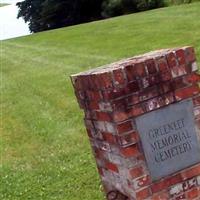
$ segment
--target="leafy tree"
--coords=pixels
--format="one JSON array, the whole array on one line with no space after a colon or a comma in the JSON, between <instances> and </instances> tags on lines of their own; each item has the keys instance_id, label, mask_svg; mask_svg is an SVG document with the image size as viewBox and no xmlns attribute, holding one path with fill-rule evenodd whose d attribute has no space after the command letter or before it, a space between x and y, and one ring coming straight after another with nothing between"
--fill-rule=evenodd
<instances>
[{"instance_id":1,"label":"leafy tree","mask_svg":"<svg viewBox=\"0 0 200 200\"><path fill-rule=\"evenodd\" d=\"M104 18L135 12L151 9L164 6L164 0L25 0L16 4L19 8L18 18L21 17L27 22L29 23L29 27L31 32L37 32L77 24L99 19Z\"/></svg>"},{"instance_id":2,"label":"leafy tree","mask_svg":"<svg viewBox=\"0 0 200 200\"><path fill-rule=\"evenodd\" d=\"M102 0L25 0L25 1L17 3L17 5L19 8L18 18L21 17L27 22L29 23L29 27L31 32L37 32L57 28L90 21L96 19L101 19L101 10Z\"/></svg>"},{"instance_id":3,"label":"leafy tree","mask_svg":"<svg viewBox=\"0 0 200 200\"><path fill-rule=\"evenodd\" d=\"M123 14L128 14L130 13L142 11L156 8L163 7L164 5L164 0L105 0L103 3L103 8L102 15L105 17L110 17L117 16Z\"/></svg>"}]
</instances>

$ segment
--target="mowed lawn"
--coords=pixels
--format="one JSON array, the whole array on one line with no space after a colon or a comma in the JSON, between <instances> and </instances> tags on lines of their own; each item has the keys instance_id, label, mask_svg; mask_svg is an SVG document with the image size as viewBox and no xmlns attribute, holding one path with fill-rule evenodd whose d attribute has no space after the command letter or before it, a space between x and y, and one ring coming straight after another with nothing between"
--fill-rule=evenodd
<instances>
[{"instance_id":1,"label":"mowed lawn","mask_svg":"<svg viewBox=\"0 0 200 200\"><path fill-rule=\"evenodd\" d=\"M0 195L0 200L102 200L101 186L83 123L83 114L76 102L69 76L72 74L92 68L124 58L156 49L188 45L194 46L200 59L200 3L195 3L190 5L176 6L135 14L105 20L41 33L1 42L1 123L0 136L1 165L0 172L1 176Z\"/></svg>"}]
</instances>

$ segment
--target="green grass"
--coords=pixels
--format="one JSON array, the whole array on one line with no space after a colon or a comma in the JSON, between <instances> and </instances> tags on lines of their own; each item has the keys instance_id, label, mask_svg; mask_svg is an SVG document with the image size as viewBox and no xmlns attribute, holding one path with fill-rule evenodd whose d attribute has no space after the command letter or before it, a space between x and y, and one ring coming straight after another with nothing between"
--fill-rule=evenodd
<instances>
[{"instance_id":1,"label":"green grass","mask_svg":"<svg viewBox=\"0 0 200 200\"><path fill-rule=\"evenodd\" d=\"M164 0L165 4L169 6L176 5L186 4L190 1L188 0ZM199 2L200 0L192 0L191 3Z\"/></svg>"},{"instance_id":2,"label":"green grass","mask_svg":"<svg viewBox=\"0 0 200 200\"><path fill-rule=\"evenodd\" d=\"M35 200L99 200L103 199L100 182L82 121L83 115L77 104L69 78L70 74L79 72L124 58L156 49L188 45L195 46L198 58L200 58L200 2L189 5L176 6L129 15L91 23L65 28L1 42L1 125L0 134L1 166L0 171L1 175L0 200Z\"/></svg>"},{"instance_id":3,"label":"green grass","mask_svg":"<svg viewBox=\"0 0 200 200\"><path fill-rule=\"evenodd\" d=\"M10 5L5 3L0 3L0 7L2 7L8 5Z\"/></svg>"}]
</instances>

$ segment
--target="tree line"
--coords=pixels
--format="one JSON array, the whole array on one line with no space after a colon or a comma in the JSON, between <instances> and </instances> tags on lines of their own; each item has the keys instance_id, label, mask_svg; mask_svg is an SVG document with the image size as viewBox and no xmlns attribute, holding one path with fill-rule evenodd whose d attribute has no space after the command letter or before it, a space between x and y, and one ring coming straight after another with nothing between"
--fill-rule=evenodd
<instances>
[{"instance_id":1,"label":"tree line","mask_svg":"<svg viewBox=\"0 0 200 200\"><path fill-rule=\"evenodd\" d=\"M73 25L106 18L142 11L161 7L165 6L165 0L25 0L16 4L19 8L18 18L22 17L28 24L31 32L38 32L58 28Z\"/></svg>"}]
</instances>

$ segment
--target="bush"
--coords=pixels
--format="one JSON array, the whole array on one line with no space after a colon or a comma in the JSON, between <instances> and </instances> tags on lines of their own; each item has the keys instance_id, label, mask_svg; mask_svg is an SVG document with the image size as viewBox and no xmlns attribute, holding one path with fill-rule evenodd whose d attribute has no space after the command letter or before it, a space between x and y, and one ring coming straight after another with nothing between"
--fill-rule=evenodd
<instances>
[{"instance_id":1,"label":"bush","mask_svg":"<svg viewBox=\"0 0 200 200\"><path fill-rule=\"evenodd\" d=\"M161 7L165 6L164 0L106 0L103 2L102 11L102 16L105 17L111 17L120 15L125 14L147 10Z\"/></svg>"}]
</instances>

